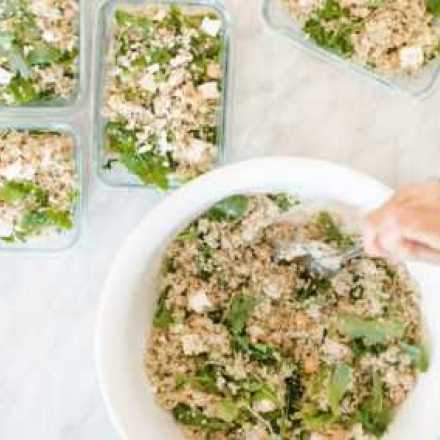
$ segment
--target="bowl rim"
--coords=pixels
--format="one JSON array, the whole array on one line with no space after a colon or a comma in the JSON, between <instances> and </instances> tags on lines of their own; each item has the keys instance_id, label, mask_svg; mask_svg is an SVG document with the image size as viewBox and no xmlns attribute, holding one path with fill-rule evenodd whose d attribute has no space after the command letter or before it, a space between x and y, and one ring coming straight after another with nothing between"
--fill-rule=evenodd
<instances>
[{"instance_id":1,"label":"bowl rim","mask_svg":"<svg viewBox=\"0 0 440 440\"><path fill-rule=\"evenodd\" d=\"M111 304L115 294L113 286L113 280L117 279L120 268L124 266L123 263L132 252L138 237L150 222L164 217L162 212L170 212L176 200L184 200L193 193L203 190L207 185L233 175L237 176L235 186L243 185L243 192L253 192L241 183L240 176L248 169L262 169L269 166L273 167L294 168L303 167L307 169L314 168L322 172L328 172L341 175L346 179L353 179L360 186L369 187L377 193L377 204L382 202L393 194L392 189L374 178L348 167L323 160L292 156L273 156L257 158L235 163L219 168L196 179L192 182L172 193L161 201L147 213L137 226L128 234L123 244L117 253L102 289L96 319L94 341L96 371L99 385L104 402L112 423L121 438L128 439L128 434L124 428L123 418L117 413L117 406L112 400L112 384L109 380L109 368L103 361L107 352L106 341L106 328L108 328L107 309ZM189 209L195 214L205 208L203 197ZM259 187L259 191L264 191L264 185L270 190L271 183L263 183ZM188 211L181 219L188 219ZM179 222L179 215L171 223ZM365 207L366 203L360 203L361 207ZM235 193L241 191L236 189Z\"/></svg>"}]
</instances>

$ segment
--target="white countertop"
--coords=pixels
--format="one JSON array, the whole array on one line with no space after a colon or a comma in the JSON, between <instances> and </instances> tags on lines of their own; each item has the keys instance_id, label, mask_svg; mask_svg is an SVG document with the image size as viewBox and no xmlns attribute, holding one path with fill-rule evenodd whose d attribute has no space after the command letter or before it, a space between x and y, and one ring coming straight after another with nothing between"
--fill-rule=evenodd
<instances>
[{"instance_id":1,"label":"white countertop","mask_svg":"<svg viewBox=\"0 0 440 440\"><path fill-rule=\"evenodd\" d=\"M17 440L111 440L117 438L108 419L97 385L94 367L93 342L94 320L102 283L114 256L126 235L160 197L153 197L141 190L116 190L105 186L92 176L90 180L90 191L86 224L81 242L74 250L51 257L0 256L0 439ZM301 52L288 41L272 33L262 25L260 0L225 0L235 22L236 51L233 138L229 158L234 161L256 156L282 154L311 156L345 164L370 174L392 186L422 179L438 174L440 162L438 106L440 102L440 90L426 101L414 102L408 98L392 95L376 85Z\"/></svg>"}]
</instances>

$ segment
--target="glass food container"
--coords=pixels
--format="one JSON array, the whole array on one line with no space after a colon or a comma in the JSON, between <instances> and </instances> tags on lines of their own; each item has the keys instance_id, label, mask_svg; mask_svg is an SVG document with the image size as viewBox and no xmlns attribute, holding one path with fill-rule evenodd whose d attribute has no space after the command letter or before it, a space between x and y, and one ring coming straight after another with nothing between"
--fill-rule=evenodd
<instances>
[{"instance_id":1,"label":"glass food container","mask_svg":"<svg viewBox=\"0 0 440 440\"><path fill-rule=\"evenodd\" d=\"M27 116L40 116L43 111L45 116L50 115L55 116L69 114L78 110L86 99L88 90L87 52L86 48L87 40L87 15L88 0L78 0L79 7L78 30L78 35L79 39L78 46L79 51L78 58L78 79L76 88L68 100L63 99L33 102L22 105L0 105L0 115Z\"/></svg>"},{"instance_id":2,"label":"glass food container","mask_svg":"<svg viewBox=\"0 0 440 440\"><path fill-rule=\"evenodd\" d=\"M231 110L230 97L231 69L231 28L230 19L221 1L213 0L103 0L97 13L97 22L95 38L96 44L94 82L94 124L95 164L98 174L103 181L111 186L147 188L157 190L156 186L142 183L138 178L121 167L109 170L105 165L108 161L108 155L106 154L105 133L106 120L101 113L107 68L108 54L112 39L115 11L117 7L132 6L169 6L176 5L184 11L194 11L213 12L220 18L223 24L223 39L224 49L221 62L223 73L220 104L220 109L217 114L218 128L216 147L218 152L217 160L215 166L222 164L225 160L225 146L228 145L229 115ZM174 189L186 182L169 179L169 189Z\"/></svg>"},{"instance_id":3,"label":"glass food container","mask_svg":"<svg viewBox=\"0 0 440 440\"><path fill-rule=\"evenodd\" d=\"M291 15L281 0L263 0L263 16L265 21L271 29L288 38L298 46L321 59L338 65L347 67L353 72L370 79L380 84L390 91L406 94L421 99L428 97L433 91L438 79L440 72L440 58L431 61L416 75L412 76L406 75L402 75L395 77L387 77L378 73L359 64L343 58L334 53L320 47L311 40L302 30L298 24Z\"/></svg>"},{"instance_id":4,"label":"glass food container","mask_svg":"<svg viewBox=\"0 0 440 440\"><path fill-rule=\"evenodd\" d=\"M82 162L83 158L81 142L81 137L78 130L76 130L69 125L62 123L10 123L1 121L0 124L0 130L11 129L21 131L33 130L38 131L49 131L64 134L68 136L73 140L74 146L74 161L77 178L77 189L78 193L73 203L73 210L72 219L73 227L69 230L53 234L49 237L43 236L23 242L17 241L12 243L8 243L0 240L0 253L20 253L43 254L53 253L69 249L75 245L79 238L82 227L84 204L85 206L85 194L86 188Z\"/></svg>"}]
</instances>

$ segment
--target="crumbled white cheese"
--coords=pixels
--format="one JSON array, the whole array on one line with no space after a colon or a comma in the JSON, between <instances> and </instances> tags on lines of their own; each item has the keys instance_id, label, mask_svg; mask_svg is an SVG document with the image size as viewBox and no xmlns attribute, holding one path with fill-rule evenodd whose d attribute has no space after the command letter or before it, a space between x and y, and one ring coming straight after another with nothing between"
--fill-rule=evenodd
<instances>
[{"instance_id":1,"label":"crumbled white cheese","mask_svg":"<svg viewBox=\"0 0 440 440\"><path fill-rule=\"evenodd\" d=\"M265 413L273 411L276 409L276 404L272 401L268 399L261 399L263 400L258 400L253 403L252 407L254 411L261 413Z\"/></svg>"},{"instance_id":2,"label":"crumbled white cheese","mask_svg":"<svg viewBox=\"0 0 440 440\"><path fill-rule=\"evenodd\" d=\"M157 73L160 69L160 65L156 63L157 64L153 64L147 68L148 73L152 74Z\"/></svg>"},{"instance_id":3,"label":"crumbled white cheese","mask_svg":"<svg viewBox=\"0 0 440 440\"><path fill-rule=\"evenodd\" d=\"M189 308L190 309L198 313L202 313L209 309L212 305L204 290L200 289L189 296L188 300L188 304Z\"/></svg>"},{"instance_id":4,"label":"crumbled white cheese","mask_svg":"<svg viewBox=\"0 0 440 440\"><path fill-rule=\"evenodd\" d=\"M50 30L45 30L42 35L43 39L47 42L52 43L58 40L57 39L56 33Z\"/></svg>"},{"instance_id":5,"label":"crumbled white cheese","mask_svg":"<svg viewBox=\"0 0 440 440\"><path fill-rule=\"evenodd\" d=\"M168 142L166 132L162 132L159 137L157 145L158 149L158 152L163 155L165 155L169 152L174 150L174 145Z\"/></svg>"},{"instance_id":6,"label":"crumbled white cheese","mask_svg":"<svg viewBox=\"0 0 440 440\"><path fill-rule=\"evenodd\" d=\"M10 180L15 180L19 179L24 180L33 178L35 174L35 169L30 165L25 165L20 161L16 161L10 165L0 170L0 175L2 175L5 179Z\"/></svg>"},{"instance_id":7,"label":"crumbled white cheese","mask_svg":"<svg viewBox=\"0 0 440 440\"><path fill-rule=\"evenodd\" d=\"M220 96L220 91L219 93L217 82L209 82L203 84L198 87L199 92L202 94L203 98L208 99L213 99L211 100L218 99Z\"/></svg>"},{"instance_id":8,"label":"crumbled white cheese","mask_svg":"<svg viewBox=\"0 0 440 440\"><path fill-rule=\"evenodd\" d=\"M179 150L176 154L182 161L195 164L201 162L210 145L200 140L194 139L190 145L186 147Z\"/></svg>"},{"instance_id":9,"label":"crumbled white cheese","mask_svg":"<svg viewBox=\"0 0 440 440\"><path fill-rule=\"evenodd\" d=\"M190 54L186 55L182 55L180 54L178 55L172 59L171 59L170 63L171 67L176 68L182 66L186 63L191 61L192 60L192 56Z\"/></svg>"},{"instance_id":10,"label":"crumbled white cheese","mask_svg":"<svg viewBox=\"0 0 440 440\"><path fill-rule=\"evenodd\" d=\"M412 69L420 67L424 61L424 53L422 47L415 46L413 47L406 47L401 49L399 54L401 67L405 69Z\"/></svg>"},{"instance_id":11,"label":"crumbled white cheese","mask_svg":"<svg viewBox=\"0 0 440 440\"><path fill-rule=\"evenodd\" d=\"M185 355L198 355L207 351L207 349L202 340L200 336L192 334L182 336L182 342L183 350Z\"/></svg>"},{"instance_id":12,"label":"crumbled white cheese","mask_svg":"<svg viewBox=\"0 0 440 440\"><path fill-rule=\"evenodd\" d=\"M222 26L222 22L219 20L213 20L206 17L206 18L203 19L201 26L202 30L209 35L214 37L217 36Z\"/></svg>"},{"instance_id":13,"label":"crumbled white cheese","mask_svg":"<svg viewBox=\"0 0 440 440\"><path fill-rule=\"evenodd\" d=\"M147 73L140 78L138 82L141 88L148 91L152 93L155 93L157 89L157 85L152 74Z\"/></svg>"},{"instance_id":14,"label":"crumbled white cheese","mask_svg":"<svg viewBox=\"0 0 440 440\"><path fill-rule=\"evenodd\" d=\"M349 354L350 350L346 346L331 339L327 338L323 347L322 346L323 351L328 358L332 361L341 361Z\"/></svg>"},{"instance_id":15,"label":"crumbled white cheese","mask_svg":"<svg viewBox=\"0 0 440 440\"><path fill-rule=\"evenodd\" d=\"M11 81L14 76L14 74L7 70L1 67L0 68L0 85L8 85Z\"/></svg>"},{"instance_id":16,"label":"crumbled white cheese","mask_svg":"<svg viewBox=\"0 0 440 440\"><path fill-rule=\"evenodd\" d=\"M282 286L277 279L267 279L263 282L263 286L262 288L264 293L268 296L273 299L279 299L281 295L282 291Z\"/></svg>"}]
</instances>

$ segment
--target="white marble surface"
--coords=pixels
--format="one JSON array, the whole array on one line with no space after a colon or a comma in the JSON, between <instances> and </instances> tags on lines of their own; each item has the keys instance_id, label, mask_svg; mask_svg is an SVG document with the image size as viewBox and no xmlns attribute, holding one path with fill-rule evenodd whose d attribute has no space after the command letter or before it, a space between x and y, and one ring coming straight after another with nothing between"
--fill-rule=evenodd
<instances>
[{"instance_id":1,"label":"white marble surface","mask_svg":"<svg viewBox=\"0 0 440 440\"><path fill-rule=\"evenodd\" d=\"M109 266L125 236L159 198L141 190L116 190L103 186L93 175L90 179L88 211L82 240L73 251L49 257L35 257L0 255L0 439L17 440L111 440L116 438L105 411L96 380L93 355L93 333L95 316L101 286ZM288 41L272 33L264 27L260 16L261 0L225 0L234 20L237 62L235 66L233 139L230 146L229 159L235 161L256 156L281 154L302 155L326 159L348 165L372 175L393 186L438 174L440 161L438 106L440 102L440 90L427 101L419 102L389 94L377 86L300 52ZM81 124L87 129L88 119L83 112ZM86 0L92 10L93 0Z\"/></svg>"}]
</instances>

